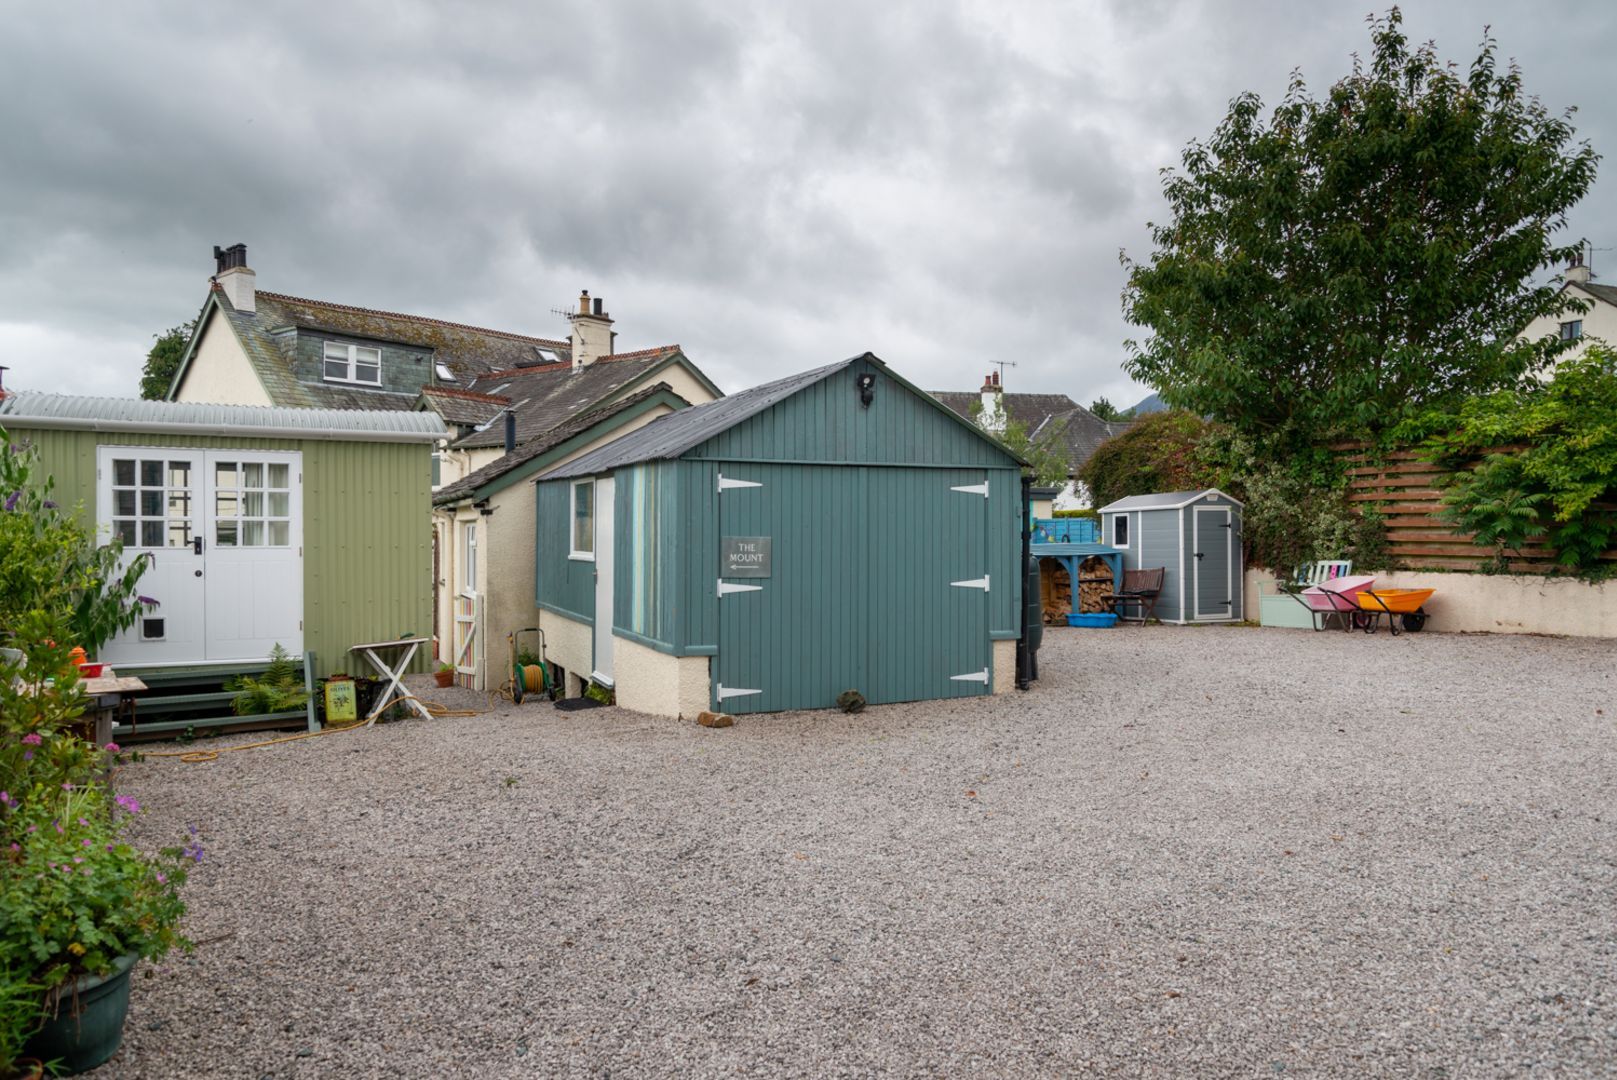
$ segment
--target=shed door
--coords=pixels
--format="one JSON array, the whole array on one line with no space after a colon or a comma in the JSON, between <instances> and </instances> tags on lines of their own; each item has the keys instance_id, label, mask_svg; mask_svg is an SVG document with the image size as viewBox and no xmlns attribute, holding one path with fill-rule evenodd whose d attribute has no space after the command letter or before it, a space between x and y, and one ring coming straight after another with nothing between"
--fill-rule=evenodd
<instances>
[{"instance_id":1,"label":"shed door","mask_svg":"<svg viewBox=\"0 0 1617 1080\"><path fill-rule=\"evenodd\" d=\"M1229 507L1197 507L1193 509L1194 618L1199 621L1233 618L1232 523Z\"/></svg>"},{"instance_id":2,"label":"shed door","mask_svg":"<svg viewBox=\"0 0 1617 1080\"><path fill-rule=\"evenodd\" d=\"M831 707L843 690L859 690L871 704L985 694L989 691L988 588L987 545L988 501L982 493L983 470L837 468L773 465L726 465L719 480L719 636L713 692L714 706L733 713ZM745 559L762 551L767 540L767 561Z\"/></svg>"},{"instance_id":3,"label":"shed door","mask_svg":"<svg viewBox=\"0 0 1617 1080\"><path fill-rule=\"evenodd\" d=\"M98 521L107 534L121 537L125 542L124 567L138 557L151 561L138 586L141 594L157 601L134 626L104 647L102 658L115 664L176 664L265 658L277 642L294 655L302 652L301 460L297 452L172 450L141 447L103 447L98 450Z\"/></svg>"}]
</instances>

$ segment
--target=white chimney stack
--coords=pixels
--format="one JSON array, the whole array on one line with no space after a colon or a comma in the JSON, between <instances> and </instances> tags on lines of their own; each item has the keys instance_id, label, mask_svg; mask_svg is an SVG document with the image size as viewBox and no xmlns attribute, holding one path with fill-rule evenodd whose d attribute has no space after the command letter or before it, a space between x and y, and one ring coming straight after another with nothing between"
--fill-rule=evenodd
<instances>
[{"instance_id":1,"label":"white chimney stack","mask_svg":"<svg viewBox=\"0 0 1617 1080\"><path fill-rule=\"evenodd\" d=\"M1585 262L1581 252L1573 257L1563 276L1564 281L1568 283L1588 283L1592 276L1591 269Z\"/></svg>"},{"instance_id":2,"label":"white chimney stack","mask_svg":"<svg viewBox=\"0 0 1617 1080\"><path fill-rule=\"evenodd\" d=\"M213 280L219 284L235 311L256 314L256 275L246 264L246 244L238 243L226 248L214 247L216 270Z\"/></svg>"},{"instance_id":3,"label":"white chimney stack","mask_svg":"<svg viewBox=\"0 0 1617 1080\"><path fill-rule=\"evenodd\" d=\"M1002 387L997 373L992 373L986 376L980 393L982 406L981 419L982 427L998 431L1003 422L1002 405Z\"/></svg>"},{"instance_id":4,"label":"white chimney stack","mask_svg":"<svg viewBox=\"0 0 1617 1080\"><path fill-rule=\"evenodd\" d=\"M587 290L581 293L578 312L572 317L571 346L573 371L577 371L588 366L600 358L612 355L615 335L611 329L613 321L603 310L603 302L599 297L592 301Z\"/></svg>"}]
</instances>

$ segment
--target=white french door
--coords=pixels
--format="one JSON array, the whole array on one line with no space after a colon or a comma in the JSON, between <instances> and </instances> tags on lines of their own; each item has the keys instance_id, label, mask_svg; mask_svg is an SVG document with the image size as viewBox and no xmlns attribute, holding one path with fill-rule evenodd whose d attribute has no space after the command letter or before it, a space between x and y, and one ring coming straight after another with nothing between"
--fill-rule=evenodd
<instances>
[{"instance_id":1,"label":"white french door","mask_svg":"<svg viewBox=\"0 0 1617 1080\"><path fill-rule=\"evenodd\" d=\"M125 665L251 660L267 657L277 642L294 655L302 652L302 551L301 458L297 452L171 449L140 447L101 447L98 451L97 518L103 537L119 537L124 543L123 567L140 558L151 563L140 580L139 592L157 603L145 608L135 625L102 648L102 660Z\"/></svg>"}]
</instances>

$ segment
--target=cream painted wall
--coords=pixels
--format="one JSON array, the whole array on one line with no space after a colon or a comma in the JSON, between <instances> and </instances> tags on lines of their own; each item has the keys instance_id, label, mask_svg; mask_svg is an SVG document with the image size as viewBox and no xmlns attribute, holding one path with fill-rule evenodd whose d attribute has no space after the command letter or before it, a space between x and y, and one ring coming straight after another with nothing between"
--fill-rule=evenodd
<instances>
[{"instance_id":1,"label":"cream painted wall","mask_svg":"<svg viewBox=\"0 0 1617 1080\"><path fill-rule=\"evenodd\" d=\"M176 400L190 402L268 406L272 403L233 333L222 316L212 315L192 356Z\"/></svg>"},{"instance_id":2,"label":"cream painted wall","mask_svg":"<svg viewBox=\"0 0 1617 1080\"><path fill-rule=\"evenodd\" d=\"M692 404L700 404L715 399L703 384L697 380L683 364L675 364L653 376L630 383L619 390L610 400L618 400L632 395L657 382L667 382L673 392Z\"/></svg>"},{"instance_id":3,"label":"cream painted wall","mask_svg":"<svg viewBox=\"0 0 1617 1080\"><path fill-rule=\"evenodd\" d=\"M1617 347L1617 306L1595 298L1591 294L1573 286L1569 290L1576 298L1590 305L1590 310L1583 314L1569 313L1552 318L1542 317L1531 322L1521 335L1522 339L1534 340L1559 334L1560 323L1581 319L1583 335L1579 345L1558 359L1558 364L1583 353L1590 343L1598 342Z\"/></svg>"},{"instance_id":4,"label":"cream painted wall","mask_svg":"<svg viewBox=\"0 0 1617 1080\"><path fill-rule=\"evenodd\" d=\"M1520 633L1617 638L1617 583L1588 584L1572 579L1525 575L1502 575L1433 571L1377 572L1376 585L1388 588L1436 588L1436 593L1425 606L1430 618L1425 632ZM1245 576L1247 612L1258 613L1258 591L1274 592L1272 573L1250 569Z\"/></svg>"},{"instance_id":5,"label":"cream painted wall","mask_svg":"<svg viewBox=\"0 0 1617 1080\"><path fill-rule=\"evenodd\" d=\"M618 636L614 642L614 661L617 704L624 708L643 713L691 720L709 707L711 699L709 658L704 656L675 657Z\"/></svg>"},{"instance_id":6,"label":"cream painted wall","mask_svg":"<svg viewBox=\"0 0 1617 1080\"><path fill-rule=\"evenodd\" d=\"M545 634L547 659L568 671L565 693L567 697L576 697L582 693L585 680L592 669L593 639L592 626L543 609L540 613L540 625Z\"/></svg>"}]
</instances>

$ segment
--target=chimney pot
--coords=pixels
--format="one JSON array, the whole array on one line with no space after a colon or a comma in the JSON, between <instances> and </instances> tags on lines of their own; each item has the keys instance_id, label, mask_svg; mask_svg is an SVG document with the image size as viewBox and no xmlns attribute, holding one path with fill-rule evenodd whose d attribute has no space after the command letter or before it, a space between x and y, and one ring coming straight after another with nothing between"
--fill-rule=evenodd
<instances>
[{"instance_id":1,"label":"chimney pot","mask_svg":"<svg viewBox=\"0 0 1617 1080\"><path fill-rule=\"evenodd\" d=\"M612 320L604 310L604 301L599 298L592 299L587 290L581 293L579 313L572 318L571 343L573 371L577 371L593 363L598 359L612 354L614 335L611 330Z\"/></svg>"},{"instance_id":2,"label":"chimney pot","mask_svg":"<svg viewBox=\"0 0 1617 1080\"><path fill-rule=\"evenodd\" d=\"M590 299L588 290L582 290L579 303L579 314L587 316L590 312Z\"/></svg>"},{"instance_id":3,"label":"chimney pot","mask_svg":"<svg viewBox=\"0 0 1617 1080\"><path fill-rule=\"evenodd\" d=\"M215 246L213 250L216 263L216 270L213 280L220 285L233 308L240 313L256 314L256 274L247 265L246 244L237 243L225 248Z\"/></svg>"}]
</instances>

